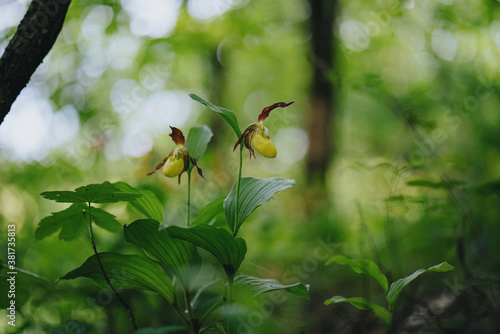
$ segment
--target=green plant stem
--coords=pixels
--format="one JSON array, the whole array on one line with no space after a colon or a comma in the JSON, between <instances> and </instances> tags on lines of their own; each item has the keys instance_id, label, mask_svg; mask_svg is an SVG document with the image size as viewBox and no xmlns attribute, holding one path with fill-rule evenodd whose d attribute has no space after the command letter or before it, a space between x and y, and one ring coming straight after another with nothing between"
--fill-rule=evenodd
<instances>
[{"instance_id":1,"label":"green plant stem","mask_svg":"<svg viewBox=\"0 0 500 334\"><path fill-rule=\"evenodd\" d=\"M242 157L243 148L243 144L240 144L239 161L239 168L237 181L236 190L235 211L235 224L233 232L233 236L237 237L236 236L238 231L238 226L237 228L238 223L239 203L240 186L242 170L242 166L243 162Z\"/></svg>"},{"instance_id":2,"label":"green plant stem","mask_svg":"<svg viewBox=\"0 0 500 334\"><path fill-rule=\"evenodd\" d=\"M403 272L403 267L399 250L394 222L391 217L389 211L389 201L385 201L386 218L384 222L384 230L386 238L387 245L390 252L393 269L393 274L396 276L401 276ZM391 198L396 191L400 177L400 170L396 170L395 174L390 187L388 198Z\"/></svg>"},{"instance_id":3,"label":"green plant stem","mask_svg":"<svg viewBox=\"0 0 500 334\"><path fill-rule=\"evenodd\" d=\"M97 250L93 233L91 214L91 201L88 204L89 211L88 209L89 223L89 231L93 248L98 264L106 282L119 301L120 301L127 311L129 317L134 330L138 329L136 324L135 319L130 307L128 305L121 297L111 282L105 271L101 261Z\"/></svg>"},{"instance_id":4,"label":"green plant stem","mask_svg":"<svg viewBox=\"0 0 500 334\"><path fill-rule=\"evenodd\" d=\"M211 306L210 307L203 315L200 319L200 323L203 323L208 316L216 309L218 308L223 301L224 300L220 299Z\"/></svg>"},{"instance_id":5,"label":"green plant stem","mask_svg":"<svg viewBox=\"0 0 500 334\"><path fill-rule=\"evenodd\" d=\"M228 291L227 300L228 304L232 302L233 296L233 286L234 278L228 278Z\"/></svg>"},{"instance_id":6,"label":"green plant stem","mask_svg":"<svg viewBox=\"0 0 500 334\"><path fill-rule=\"evenodd\" d=\"M183 322L187 328L190 328L190 323L188 319L187 320L183 313L177 305L174 305L174 310L179 317Z\"/></svg>"},{"instance_id":7,"label":"green plant stem","mask_svg":"<svg viewBox=\"0 0 500 334\"><path fill-rule=\"evenodd\" d=\"M197 319L194 318L194 316L191 304L191 299L190 292L186 289L184 294L185 298L185 302L188 313L189 319L191 326L191 333L195 334L199 333L199 331Z\"/></svg>"},{"instance_id":8,"label":"green plant stem","mask_svg":"<svg viewBox=\"0 0 500 334\"><path fill-rule=\"evenodd\" d=\"M233 287L234 277L229 277L228 275L228 288L227 293L226 308L226 312L229 316L229 306L231 305L233 297ZM230 327L230 323L231 321L228 315L228 333L231 333Z\"/></svg>"},{"instance_id":9,"label":"green plant stem","mask_svg":"<svg viewBox=\"0 0 500 334\"><path fill-rule=\"evenodd\" d=\"M191 324L190 325L190 320L188 320L185 314L179 305L177 301L177 299L174 294L174 302L173 307L175 311L179 317L184 323L186 327L186 328L190 328ZM175 288L177 280L176 276L173 276L172 283L173 284L175 290Z\"/></svg>"},{"instance_id":10,"label":"green plant stem","mask_svg":"<svg viewBox=\"0 0 500 334\"><path fill-rule=\"evenodd\" d=\"M190 215L191 197L191 171L189 171L188 174L188 186L187 205L187 227L191 226L190 225Z\"/></svg>"}]
</instances>

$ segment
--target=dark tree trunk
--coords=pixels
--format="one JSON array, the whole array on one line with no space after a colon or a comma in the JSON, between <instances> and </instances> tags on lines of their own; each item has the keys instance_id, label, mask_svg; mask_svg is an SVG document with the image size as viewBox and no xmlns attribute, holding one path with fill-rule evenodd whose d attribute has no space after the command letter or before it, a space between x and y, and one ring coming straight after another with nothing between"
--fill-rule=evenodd
<instances>
[{"instance_id":1,"label":"dark tree trunk","mask_svg":"<svg viewBox=\"0 0 500 334\"><path fill-rule=\"evenodd\" d=\"M334 125L333 126L335 112L334 108L335 96L334 84L332 82L332 76L335 64L334 57L334 41L333 28L335 12L337 5L337 0L309 0L311 11L310 23L311 39L311 47L312 51L311 60L313 68L313 79L311 87L309 113L309 134L310 146L307 161L308 180L314 184L320 185L324 183L329 164L333 155L333 148L332 141Z\"/></svg>"},{"instance_id":2,"label":"dark tree trunk","mask_svg":"<svg viewBox=\"0 0 500 334\"><path fill-rule=\"evenodd\" d=\"M29 7L16 32L7 46L5 51L0 60L0 124L1 124L21 90L26 86L35 70L39 66L54 44L61 29L71 0L33 0Z\"/></svg>"}]
</instances>

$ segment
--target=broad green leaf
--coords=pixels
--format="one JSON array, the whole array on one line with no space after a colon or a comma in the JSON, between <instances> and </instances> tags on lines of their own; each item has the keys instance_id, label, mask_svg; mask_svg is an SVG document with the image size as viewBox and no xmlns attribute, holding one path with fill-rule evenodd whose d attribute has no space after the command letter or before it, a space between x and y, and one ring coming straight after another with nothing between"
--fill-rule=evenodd
<instances>
[{"instance_id":1,"label":"broad green leaf","mask_svg":"<svg viewBox=\"0 0 500 334\"><path fill-rule=\"evenodd\" d=\"M173 304L175 300L174 288L169 278L163 270L160 265L142 256L136 255L126 255L108 252L99 253L99 255L102 265L108 277L113 285L116 289L133 289L137 288L152 291L157 293L164 297L167 301ZM109 287L98 264L96 257L93 255L86 260L81 266L61 277L60 280L67 280L82 277L91 278L99 285L105 288Z\"/></svg>"},{"instance_id":2,"label":"broad green leaf","mask_svg":"<svg viewBox=\"0 0 500 334\"><path fill-rule=\"evenodd\" d=\"M66 209L61 211L52 213L51 215L42 219L39 223L35 233L36 240L41 240L55 233L60 230L59 237L60 240L68 241L76 239L80 235L80 231L83 231L86 224L85 213L87 205L80 203L75 203Z\"/></svg>"},{"instance_id":3,"label":"broad green leaf","mask_svg":"<svg viewBox=\"0 0 500 334\"><path fill-rule=\"evenodd\" d=\"M205 100L194 94L188 95L194 100L204 105L217 113L228 123L235 133L238 139L242 134L240 129L238 123L237 119L235 115L232 111L215 105Z\"/></svg>"},{"instance_id":4,"label":"broad green leaf","mask_svg":"<svg viewBox=\"0 0 500 334\"><path fill-rule=\"evenodd\" d=\"M40 193L44 198L58 202L71 203L87 203L91 202L96 203L113 203L121 201L130 201L140 196L141 195L120 192L118 188L111 184L111 183L107 181L101 184L92 184L75 189L75 191L51 191Z\"/></svg>"},{"instance_id":5,"label":"broad green leaf","mask_svg":"<svg viewBox=\"0 0 500 334\"><path fill-rule=\"evenodd\" d=\"M11 288L10 284L12 277L15 276L15 294L16 308L20 309L27 301L31 299L33 290L40 288L46 293L50 293L52 291L53 285L49 280L31 272L18 267L11 268L5 263L0 263L0 295L3 297L0 300L0 309L6 309L10 304L10 299L7 297ZM10 274L10 272L16 272L15 275ZM4 261L0 259L0 262Z\"/></svg>"},{"instance_id":6,"label":"broad green leaf","mask_svg":"<svg viewBox=\"0 0 500 334\"><path fill-rule=\"evenodd\" d=\"M190 243L183 240L171 238L165 229L159 231L159 223L151 219L143 219L124 226L124 233L125 241L140 247L170 268L187 289L194 278L191 270L199 264L201 259L195 247Z\"/></svg>"},{"instance_id":7,"label":"broad green leaf","mask_svg":"<svg viewBox=\"0 0 500 334\"><path fill-rule=\"evenodd\" d=\"M353 260L345 256L340 255L330 258L325 264L328 265L335 262L336 263L349 266L357 273L367 274L375 280L382 288L385 294L387 294L388 288L388 281L385 275L381 271L377 265L372 261L367 259Z\"/></svg>"},{"instance_id":8,"label":"broad green leaf","mask_svg":"<svg viewBox=\"0 0 500 334\"><path fill-rule=\"evenodd\" d=\"M443 186L445 185L441 182L436 182L428 180L421 179L417 179L415 180L410 180L406 182L407 185L412 186L417 186L431 188L436 189L445 187Z\"/></svg>"},{"instance_id":9,"label":"broad green leaf","mask_svg":"<svg viewBox=\"0 0 500 334\"><path fill-rule=\"evenodd\" d=\"M150 327L141 329L136 331L135 334L165 334L187 329L183 326L179 326L173 325L172 326L168 326L157 328L152 328Z\"/></svg>"},{"instance_id":10,"label":"broad green leaf","mask_svg":"<svg viewBox=\"0 0 500 334\"><path fill-rule=\"evenodd\" d=\"M217 321L219 322L212 323L209 327L208 325L207 330L216 331L217 333L221 333L223 334L227 333L225 328L226 328L222 323L222 321Z\"/></svg>"},{"instance_id":11,"label":"broad green leaf","mask_svg":"<svg viewBox=\"0 0 500 334\"><path fill-rule=\"evenodd\" d=\"M84 334L88 331L87 330L86 326L78 321L73 319L66 321L65 329L61 329L52 327L45 327L44 325L43 330L46 332L56 334Z\"/></svg>"},{"instance_id":12,"label":"broad green leaf","mask_svg":"<svg viewBox=\"0 0 500 334\"><path fill-rule=\"evenodd\" d=\"M464 183L463 181L455 180L450 180L446 182L440 181L436 182L428 180L422 179L414 179L416 180L412 180L405 182L410 186L417 186L431 188L435 189L453 187L461 185L465 184Z\"/></svg>"},{"instance_id":13,"label":"broad green leaf","mask_svg":"<svg viewBox=\"0 0 500 334\"><path fill-rule=\"evenodd\" d=\"M66 334L68 333L64 330L56 328L50 327L43 327L44 331L49 333L56 334Z\"/></svg>"},{"instance_id":14,"label":"broad green leaf","mask_svg":"<svg viewBox=\"0 0 500 334\"><path fill-rule=\"evenodd\" d=\"M387 294L387 299L390 310L393 310L396 301L399 295L404 288L412 281L422 274L426 272L446 272L454 269L455 268L446 262L442 263L427 269L420 269L416 271L412 274L406 277L400 279L392 283Z\"/></svg>"},{"instance_id":15,"label":"broad green leaf","mask_svg":"<svg viewBox=\"0 0 500 334\"><path fill-rule=\"evenodd\" d=\"M112 184L121 191L127 193L141 195L137 198L129 201L130 206L135 209L138 213L142 214L148 218L150 218L162 222L164 214L163 210L163 206L155 195L150 190L144 189L137 189L132 187L124 182L119 182Z\"/></svg>"},{"instance_id":16,"label":"broad green leaf","mask_svg":"<svg viewBox=\"0 0 500 334\"><path fill-rule=\"evenodd\" d=\"M203 207L200 213L197 217L191 224L191 226L195 226L203 224L209 224L220 214L224 212L223 204L225 197L220 197L207 205Z\"/></svg>"},{"instance_id":17,"label":"broad green leaf","mask_svg":"<svg viewBox=\"0 0 500 334\"><path fill-rule=\"evenodd\" d=\"M188 151L191 157L197 160L201 158L206 150L207 146L210 141L213 134L211 130L208 126L202 125L204 126L197 126L190 129L188 136L185 143L185 147Z\"/></svg>"},{"instance_id":18,"label":"broad green leaf","mask_svg":"<svg viewBox=\"0 0 500 334\"><path fill-rule=\"evenodd\" d=\"M295 181L290 179L278 178L269 178L265 179L250 177L241 178L238 212L238 219L236 222L235 213L236 191L236 182L232 187L231 191L225 200L223 204L227 221L232 231L236 234L246 218L259 206L266 203L272 198L275 193L286 189L295 185Z\"/></svg>"},{"instance_id":19,"label":"broad green leaf","mask_svg":"<svg viewBox=\"0 0 500 334\"><path fill-rule=\"evenodd\" d=\"M253 296L255 296L272 291L283 290L290 293L309 300L309 285L304 285L303 283L299 283L288 285L284 285L274 279L265 279L244 275L240 275L235 278L235 287L242 287L246 289L249 289Z\"/></svg>"},{"instance_id":20,"label":"broad green leaf","mask_svg":"<svg viewBox=\"0 0 500 334\"><path fill-rule=\"evenodd\" d=\"M116 217L102 209L92 207L90 212L92 219L95 223L95 224L104 229L110 232L117 233L122 232L122 225L115 219ZM88 206L85 211L88 212Z\"/></svg>"},{"instance_id":21,"label":"broad green leaf","mask_svg":"<svg viewBox=\"0 0 500 334\"><path fill-rule=\"evenodd\" d=\"M170 237L177 238L190 242L197 246L206 250L216 257L223 267L226 273L226 275L232 279L245 257L247 250L246 244L244 240L240 238L233 237L225 230L208 225L198 225L198 226L187 228L172 226L166 229Z\"/></svg>"},{"instance_id":22,"label":"broad green leaf","mask_svg":"<svg viewBox=\"0 0 500 334\"><path fill-rule=\"evenodd\" d=\"M480 195L489 195L493 194L500 195L500 180L493 180L471 187L471 189L475 192Z\"/></svg>"},{"instance_id":23,"label":"broad green leaf","mask_svg":"<svg viewBox=\"0 0 500 334\"><path fill-rule=\"evenodd\" d=\"M373 312L382 322L387 329L389 329L391 321L391 315L389 311L385 308L377 304L370 302L363 298L359 297L347 298L340 296L335 296L325 301L325 305L329 305L333 303L338 303L345 302L349 303L355 307L362 310L369 310Z\"/></svg>"},{"instance_id":24,"label":"broad green leaf","mask_svg":"<svg viewBox=\"0 0 500 334\"><path fill-rule=\"evenodd\" d=\"M384 201L389 202L405 202L407 197L402 195L393 195L395 196L390 196L384 199Z\"/></svg>"}]
</instances>

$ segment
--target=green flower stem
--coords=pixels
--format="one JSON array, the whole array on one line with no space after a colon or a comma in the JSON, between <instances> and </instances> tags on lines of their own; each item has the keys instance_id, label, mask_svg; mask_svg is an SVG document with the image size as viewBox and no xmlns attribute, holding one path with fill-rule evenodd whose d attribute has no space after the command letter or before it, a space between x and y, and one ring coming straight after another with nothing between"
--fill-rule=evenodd
<instances>
[{"instance_id":1,"label":"green flower stem","mask_svg":"<svg viewBox=\"0 0 500 334\"><path fill-rule=\"evenodd\" d=\"M128 305L121 297L111 282L105 271L99 256L96 246L93 231L91 213L91 202L89 202L88 205L89 227L89 231L94 252L97 261L105 280L110 288L117 298L122 304L127 311L129 317L133 328L135 331L138 329L136 324L135 319L130 307Z\"/></svg>"},{"instance_id":2,"label":"green flower stem","mask_svg":"<svg viewBox=\"0 0 500 334\"><path fill-rule=\"evenodd\" d=\"M233 296L233 287L234 277L228 277L228 294L227 296L228 304L232 302Z\"/></svg>"},{"instance_id":3,"label":"green flower stem","mask_svg":"<svg viewBox=\"0 0 500 334\"><path fill-rule=\"evenodd\" d=\"M240 144L239 161L239 169L236 188L236 192L235 211L235 224L233 234L234 237L236 237L238 230L238 226L237 228L238 223L239 203L240 186L242 170L242 166L243 162L242 157L243 148L243 144Z\"/></svg>"},{"instance_id":4,"label":"green flower stem","mask_svg":"<svg viewBox=\"0 0 500 334\"><path fill-rule=\"evenodd\" d=\"M227 326L228 324L228 334L232 333L231 332L230 325L231 321L229 315L230 308L229 310L229 308L232 302L233 296L233 288L234 276L230 277L228 275L228 288L227 293L226 308L226 312L228 315L228 321Z\"/></svg>"},{"instance_id":5,"label":"green flower stem","mask_svg":"<svg viewBox=\"0 0 500 334\"><path fill-rule=\"evenodd\" d=\"M190 328L190 321L186 316L179 305L177 301L177 299L175 295L174 296L174 301L173 306L174 310L182 321L183 321L187 328ZM174 288L174 291L176 286L177 280L176 276L173 276L172 283L172 284Z\"/></svg>"},{"instance_id":6,"label":"green flower stem","mask_svg":"<svg viewBox=\"0 0 500 334\"><path fill-rule=\"evenodd\" d=\"M185 317L183 313L176 304L175 306L174 304L174 308L173 308L175 312L178 316L183 322L186 327L189 328L190 328L190 324L189 320Z\"/></svg>"},{"instance_id":7,"label":"green flower stem","mask_svg":"<svg viewBox=\"0 0 500 334\"><path fill-rule=\"evenodd\" d=\"M188 186L187 205L187 227L191 226L190 225L190 217L191 193L191 171L188 171Z\"/></svg>"},{"instance_id":8,"label":"green flower stem","mask_svg":"<svg viewBox=\"0 0 500 334\"><path fill-rule=\"evenodd\" d=\"M211 306L203 315L200 319L200 323L203 323L208 316L224 302L222 301L224 300L220 299Z\"/></svg>"},{"instance_id":9,"label":"green flower stem","mask_svg":"<svg viewBox=\"0 0 500 334\"><path fill-rule=\"evenodd\" d=\"M187 310L189 316L191 332L195 334L199 333L199 327L197 319L194 318L194 316L191 304L191 298L190 293L186 288L185 293L185 302Z\"/></svg>"}]
</instances>

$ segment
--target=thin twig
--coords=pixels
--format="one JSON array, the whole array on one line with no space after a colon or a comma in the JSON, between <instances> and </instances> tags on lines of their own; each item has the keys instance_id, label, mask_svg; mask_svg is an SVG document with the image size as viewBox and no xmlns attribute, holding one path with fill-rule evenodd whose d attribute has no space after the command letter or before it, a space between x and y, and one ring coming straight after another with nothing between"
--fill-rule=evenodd
<instances>
[{"instance_id":1,"label":"thin twig","mask_svg":"<svg viewBox=\"0 0 500 334\"><path fill-rule=\"evenodd\" d=\"M187 227L191 226L190 225L190 216L191 198L191 171L188 171L188 185L187 204Z\"/></svg>"},{"instance_id":2,"label":"thin twig","mask_svg":"<svg viewBox=\"0 0 500 334\"><path fill-rule=\"evenodd\" d=\"M242 165L243 163L242 158L243 144L240 144L239 161L239 168L237 181L236 190L235 212L235 218L233 236L236 237L239 228L238 225L239 204L240 186L241 177L242 171Z\"/></svg>"},{"instance_id":3,"label":"thin twig","mask_svg":"<svg viewBox=\"0 0 500 334\"><path fill-rule=\"evenodd\" d=\"M127 311L129 317L134 330L138 329L136 324L135 319L130 307L128 305L121 297L115 288L112 284L104 269L97 250L94 238L92 225L91 212L91 201L88 204L89 209L88 214L89 212L89 227L92 245L98 264L106 282L117 298L120 301Z\"/></svg>"}]
</instances>

